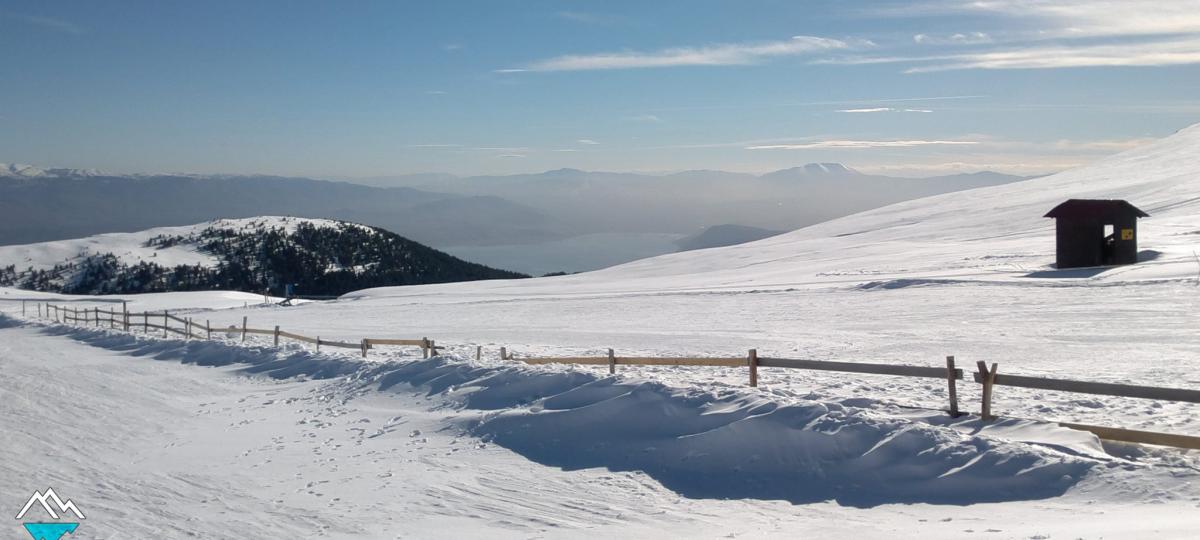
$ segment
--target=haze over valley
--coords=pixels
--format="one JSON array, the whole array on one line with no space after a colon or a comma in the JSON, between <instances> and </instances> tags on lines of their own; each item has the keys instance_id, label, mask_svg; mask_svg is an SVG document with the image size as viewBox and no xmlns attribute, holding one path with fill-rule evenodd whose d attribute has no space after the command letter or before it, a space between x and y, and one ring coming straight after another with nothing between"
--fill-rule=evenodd
<instances>
[{"instance_id":1,"label":"haze over valley","mask_svg":"<svg viewBox=\"0 0 1200 540\"><path fill-rule=\"evenodd\" d=\"M564 169L535 174L469 177L424 175L350 182L262 176L149 174L117 176L95 170L51 169L13 165L0 165L0 245L65 239L111 232L133 232L152 227L185 225L215 219L278 215L345 220L377 226L474 262L536 275L592 270L678 250L677 242L712 227L728 225L786 231L871 208L928 195L1018 181L1025 178L990 172L921 178L905 178L863 174L839 164L814 164L758 175L711 171L690 171L665 175L597 172ZM729 244L725 242L690 244L691 249Z\"/></svg>"}]
</instances>

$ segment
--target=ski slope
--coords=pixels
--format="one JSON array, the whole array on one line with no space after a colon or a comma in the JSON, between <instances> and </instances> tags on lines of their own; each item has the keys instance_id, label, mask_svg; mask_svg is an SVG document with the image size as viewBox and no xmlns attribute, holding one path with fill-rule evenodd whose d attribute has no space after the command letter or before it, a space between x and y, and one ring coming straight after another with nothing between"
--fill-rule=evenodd
<instances>
[{"instance_id":1,"label":"ski slope","mask_svg":"<svg viewBox=\"0 0 1200 540\"><path fill-rule=\"evenodd\" d=\"M253 338L248 343L190 343L12 322L17 299L45 298L25 291L0 290L0 309L11 316L0 330L7 393L49 380L34 400L4 400L4 431L20 433L19 460L2 473L4 492L23 489L53 441L26 421L63 394L106 402L92 417L59 423L85 441L63 451L68 464L55 477L83 476L88 498L113 507L159 508L149 493L166 493L184 508L171 516L195 521L175 532L220 537L230 532L217 518L235 517L245 530L342 537L533 536L816 537L1190 538L1200 524L1200 456L1193 452L1102 443L1090 435L1034 420L1057 420L1199 435L1200 408L1195 405L998 387L993 410L1014 420L988 425L941 416L946 393L943 381L763 369L758 390L745 388L745 370L720 368L623 367L614 379L597 368L526 367L496 358L500 345L520 355L600 354L610 346L627 355L740 355L754 347L764 356L937 365L951 353L968 368L979 360L999 363L1000 372L1197 389L1200 336L1195 330L1200 291L1194 247L1200 226L1200 126L1077 170L1037 179L903 203L743 245L669 255L575 276L363 290L337 300L284 308L215 292L125 297L133 310L169 308L223 325L242 321L332 339L427 336L451 347L447 358L420 361L404 350L374 350L367 361L339 352L315 354L295 344L278 351ZM1053 222L1040 216L1067 198L1123 198L1149 213L1138 228L1143 261L1130 267L1054 270ZM119 468L129 444L83 433L108 419L174 441L145 451L143 469ZM960 384L963 409L978 410L977 384ZM83 448L100 448L112 468L88 466ZM97 486L138 484L146 496L118 494ZM54 379L38 375L59 364L80 376ZM120 391L118 380L157 391L135 395ZM60 298L84 306L120 298ZM470 360L477 345L485 349L483 361Z\"/></svg>"}]
</instances>

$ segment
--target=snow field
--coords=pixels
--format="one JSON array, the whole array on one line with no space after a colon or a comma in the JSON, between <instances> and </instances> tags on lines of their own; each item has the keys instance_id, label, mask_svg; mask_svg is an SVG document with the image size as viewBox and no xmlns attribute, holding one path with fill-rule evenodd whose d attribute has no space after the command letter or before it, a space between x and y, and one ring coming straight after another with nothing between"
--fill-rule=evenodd
<instances>
[{"instance_id":1,"label":"snow field","mask_svg":"<svg viewBox=\"0 0 1200 540\"><path fill-rule=\"evenodd\" d=\"M7 317L0 326L0 360L27 400L5 402L3 418L16 456L0 483L6 493L49 477L92 511L87 526L163 536L252 534L333 537L428 537L629 536L792 536L801 529L817 538L904 533L944 539L984 531L1017 538L1062 534L1131 537L1153 530L1161 537L1186 537L1192 523L1180 506L1200 504L1188 469L1107 456L1091 436L1026 421L983 426L920 411L866 408L808 400L785 404L744 388L721 391L674 388L641 378L468 362L449 358L418 360L392 354L372 361L308 350L200 341L165 340L61 325L24 326ZM80 396L76 411L45 430L37 418L64 395ZM1129 516L1153 517L1148 525Z\"/></svg>"}]
</instances>

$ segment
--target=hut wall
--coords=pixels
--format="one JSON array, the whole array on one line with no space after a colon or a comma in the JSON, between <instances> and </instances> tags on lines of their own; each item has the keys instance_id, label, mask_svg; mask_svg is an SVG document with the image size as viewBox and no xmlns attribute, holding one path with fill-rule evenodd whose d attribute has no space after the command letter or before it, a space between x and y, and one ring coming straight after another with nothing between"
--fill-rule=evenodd
<instances>
[{"instance_id":1,"label":"hut wall","mask_svg":"<svg viewBox=\"0 0 1200 540\"><path fill-rule=\"evenodd\" d=\"M1102 260L1104 228L1102 223L1094 221L1075 221L1059 219L1056 222L1056 259L1058 268L1067 268L1097 266L1103 264Z\"/></svg>"},{"instance_id":2,"label":"hut wall","mask_svg":"<svg viewBox=\"0 0 1200 540\"><path fill-rule=\"evenodd\" d=\"M1114 254L1114 259L1110 264L1133 264L1137 262L1138 247L1137 240L1137 219L1133 217L1129 217L1121 220L1114 224L1114 234L1116 238ZM1122 239L1122 230L1131 230L1132 234L1130 239Z\"/></svg>"}]
</instances>

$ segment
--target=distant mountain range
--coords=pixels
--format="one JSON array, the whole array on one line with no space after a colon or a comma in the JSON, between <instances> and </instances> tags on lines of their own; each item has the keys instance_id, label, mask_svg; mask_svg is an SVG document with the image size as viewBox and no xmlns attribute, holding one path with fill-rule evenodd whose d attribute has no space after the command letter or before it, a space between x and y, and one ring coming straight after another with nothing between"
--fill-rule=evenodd
<instances>
[{"instance_id":1,"label":"distant mountain range","mask_svg":"<svg viewBox=\"0 0 1200 540\"><path fill-rule=\"evenodd\" d=\"M17 244L88 236L101 233L138 231L153 227L183 225L221 218L238 218L265 215L286 215L347 220L401 232L407 237L435 246L538 242L569 236L564 228L533 208L496 197L435 193L409 188L377 188L342 182L266 176L114 175L75 169L40 169L0 164L0 245Z\"/></svg>"},{"instance_id":2,"label":"distant mountain range","mask_svg":"<svg viewBox=\"0 0 1200 540\"><path fill-rule=\"evenodd\" d=\"M294 284L299 295L338 295L363 288L491 279L510 279L528 276L467 262L381 229L346 222L282 217L259 217L246 219L212 221L191 226L159 228L133 233L108 234L70 240L0 247L0 285L73 294L113 294L201 290L269 291L282 296L287 284Z\"/></svg>"},{"instance_id":3,"label":"distant mountain range","mask_svg":"<svg viewBox=\"0 0 1200 540\"><path fill-rule=\"evenodd\" d=\"M1016 182L1027 178L991 172L984 172L913 179L864 174L838 163L816 163L759 175L708 170L659 175L583 171L575 169L562 169L533 174L461 177L438 174L357 180L377 186L406 187L451 194L498 197L532 207L555 221L567 223L582 233L670 233L685 234L714 225L731 223L774 230L789 230L896 202L952 191Z\"/></svg>"},{"instance_id":4,"label":"distant mountain range","mask_svg":"<svg viewBox=\"0 0 1200 540\"><path fill-rule=\"evenodd\" d=\"M674 250L673 241L711 226L731 224L773 231L789 231L823 221L909 199L960 190L1019 181L1022 177L986 172L913 179L864 174L838 163L815 163L762 175L706 170L657 175L560 169L536 174L460 177L442 173L346 180L322 180L288 177L174 174L115 175L90 169L45 168L0 164L0 246L195 223L215 219L275 215L338 219L382 227L419 242L486 264L533 273L588 270ZM589 246L587 256L579 256L580 246Z\"/></svg>"}]
</instances>

